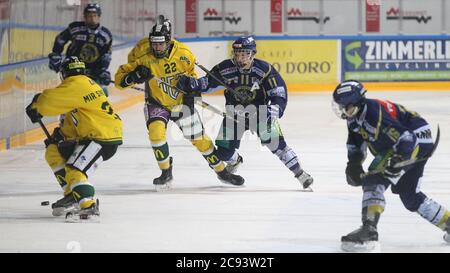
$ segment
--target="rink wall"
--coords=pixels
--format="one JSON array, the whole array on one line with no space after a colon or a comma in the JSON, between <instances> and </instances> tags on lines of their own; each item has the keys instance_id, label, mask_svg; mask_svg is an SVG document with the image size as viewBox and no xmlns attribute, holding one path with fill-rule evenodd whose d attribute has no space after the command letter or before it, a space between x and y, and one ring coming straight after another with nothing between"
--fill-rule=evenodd
<instances>
[{"instance_id":1,"label":"rink wall","mask_svg":"<svg viewBox=\"0 0 450 273\"><path fill-rule=\"evenodd\" d=\"M431 35L427 36L333 36L257 37L258 50L257 57L270 62L281 73L287 84L289 92L303 92L322 91L331 92L339 81L350 78L363 80L368 90L402 90L406 91L417 90L450 90L450 38L446 35ZM7 65L0 65L0 151L17 147L43 139L44 135L37 125L31 124L23 111L36 93L48 88L56 86L60 81L58 75L48 69L46 58ZM196 56L198 62L209 68L224 59L230 57L231 44L235 37L222 37L220 38L187 38L179 40L188 44ZM132 89L120 91L110 85L110 98L116 112L143 101L143 94ZM128 52L135 45L134 41L114 47L110 70L113 75L119 65L126 62ZM57 124L57 117L43 119L50 132ZM205 75L202 71L197 69L199 76ZM24 55L29 52L17 52Z\"/></svg>"}]
</instances>

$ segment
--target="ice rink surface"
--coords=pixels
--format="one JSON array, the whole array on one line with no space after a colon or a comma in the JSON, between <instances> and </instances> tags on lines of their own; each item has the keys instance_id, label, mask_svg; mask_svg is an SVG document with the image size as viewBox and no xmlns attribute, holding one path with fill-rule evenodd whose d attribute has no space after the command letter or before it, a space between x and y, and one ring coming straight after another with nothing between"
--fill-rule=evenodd
<instances>
[{"instance_id":1,"label":"ice rink surface","mask_svg":"<svg viewBox=\"0 0 450 273\"><path fill-rule=\"evenodd\" d=\"M303 168L315 178L314 192L301 192L299 184L279 160L267 150L261 147L255 136L248 134L240 147L244 162L238 172L246 179L245 187L238 188L222 184L193 146L182 138L178 130L173 124L169 126L169 142L171 154L174 158L174 173L173 190L161 193L153 190L152 179L160 174L148 139L141 103L120 113L124 124L124 143L112 159L103 163L89 181L95 185L97 196L100 200L100 223L66 224L63 218L52 217L49 206L39 206L42 200L53 202L61 197L61 191L44 159L44 146L41 142L0 153L0 252L244 252L340 252L340 237L359 227L362 193L361 188L348 187L344 174L346 162L346 130L345 121L338 119L331 110L331 93L303 93L290 95L287 111L280 123L287 142L299 155ZM450 92L371 92L367 93L368 98L387 98L421 114L432 125L434 135L439 122L441 130L441 139L437 151L426 167L422 187L425 194L450 208ZM450 246L442 240L443 232L422 219L418 214L407 211L397 196L387 190L386 194L387 206L379 225L381 252L450 252ZM206 130L212 138L216 137L222 117L203 111ZM223 108L223 98L208 96L203 100Z\"/></svg>"}]
</instances>

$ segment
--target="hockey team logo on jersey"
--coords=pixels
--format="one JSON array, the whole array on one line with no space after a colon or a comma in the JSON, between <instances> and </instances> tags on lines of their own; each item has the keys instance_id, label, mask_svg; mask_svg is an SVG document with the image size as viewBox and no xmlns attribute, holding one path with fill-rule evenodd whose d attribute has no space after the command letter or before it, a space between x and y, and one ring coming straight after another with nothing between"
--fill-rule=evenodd
<instances>
[{"instance_id":1,"label":"hockey team logo on jersey","mask_svg":"<svg viewBox=\"0 0 450 273\"><path fill-rule=\"evenodd\" d=\"M94 45L89 43L87 43L82 46L80 54L80 58L86 63L92 63L96 61L99 57L100 56L98 48Z\"/></svg>"},{"instance_id":2,"label":"hockey team logo on jersey","mask_svg":"<svg viewBox=\"0 0 450 273\"><path fill-rule=\"evenodd\" d=\"M183 61L186 62L189 66L191 63L188 57L182 56L180 57L180 61Z\"/></svg>"},{"instance_id":3,"label":"hockey team logo on jersey","mask_svg":"<svg viewBox=\"0 0 450 273\"><path fill-rule=\"evenodd\" d=\"M251 102L255 99L256 95L256 91L253 87L251 88L247 86L240 86L233 90L236 92L233 92L234 97L238 102L246 104Z\"/></svg>"}]
</instances>

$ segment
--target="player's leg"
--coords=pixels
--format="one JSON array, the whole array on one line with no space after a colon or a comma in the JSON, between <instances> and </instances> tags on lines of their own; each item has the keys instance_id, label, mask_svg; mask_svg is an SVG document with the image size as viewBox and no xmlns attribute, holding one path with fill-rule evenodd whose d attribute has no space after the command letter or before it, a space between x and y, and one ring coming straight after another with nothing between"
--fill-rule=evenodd
<instances>
[{"instance_id":1,"label":"player's leg","mask_svg":"<svg viewBox=\"0 0 450 273\"><path fill-rule=\"evenodd\" d=\"M172 172L172 159L169 155L169 148L166 137L166 130L170 115L170 112L164 108L154 103L146 103L144 110L148 131L148 136L152 146L153 151L159 167L161 170L161 175L153 180L156 190L162 190L170 188L170 183L173 179Z\"/></svg>"},{"instance_id":2,"label":"player's leg","mask_svg":"<svg viewBox=\"0 0 450 273\"><path fill-rule=\"evenodd\" d=\"M191 142L203 156L208 163L211 168L217 173L219 180L225 183L236 185L241 185L244 183L244 179L240 176L232 174L225 169L225 165L223 161L218 157L216 149L211 139L204 133L204 129L201 120L197 111L195 109L191 115L187 115L176 120L176 123L179 127L183 134L185 138L191 141Z\"/></svg>"},{"instance_id":3,"label":"player's leg","mask_svg":"<svg viewBox=\"0 0 450 273\"><path fill-rule=\"evenodd\" d=\"M416 212L429 222L446 232L446 236L443 238L447 241L449 230L450 232L450 211L437 202L428 197L420 190L420 186L422 179L425 162L418 163L401 177L397 185L392 187L393 192L399 194L402 202L409 211Z\"/></svg>"},{"instance_id":4,"label":"player's leg","mask_svg":"<svg viewBox=\"0 0 450 273\"><path fill-rule=\"evenodd\" d=\"M349 234L341 237L342 247L343 250L352 252L356 251L374 251L378 246L378 238L377 225L381 215L384 210L386 202L385 200L384 193L391 183L381 175L372 175L363 180L362 220L362 226Z\"/></svg>"},{"instance_id":5,"label":"player's leg","mask_svg":"<svg viewBox=\"0 0 450 273\"><path fill-rule=\"evenodd\" d=\"M311 175L310 175L301 168L299 160L297 154L287 144L282 133L279 123L276 121L267 126L264 124L258 126L258 134L261 140L262 145L266 146L273 154L277 156L280 160L294 175L305 189L309 187L313 183L313 179Z\"/></svg>"},{"instance_id":6,"label":"player's leg","mask_svg":"<svg viewBox=\"0 0 450 273\"><path fill-rule=\"evenodd\" d=\"M76 145L74 152L67 161L66 168L66 180L70 186L73 196L77 202L80 209L80 215L99 215L97 200L95 198L95 187L87 180L95 171L102 162L110 159L117 152L118 145L112 144L100 144L94 141L86 141Z\"/></svg>"},{"instance_id":7,"label":"player's leg","mask_svg":"<svg viewBox=\"0 0 450 273\"><path fill-rule=\"evenodd\" d=\"M245 131L245 128L239 128L235 122L231 122L225 118L224 118L220 129L217 137L215 143L217 147L217 154L219 158L226 163L226 169L231 173L236 173L239 166L243 163L243 159L241 155L239 155L238 150L240 146L240 142L243 135Z\"/></svg>"},{"instance_id":8,"label":"player's leg","mask_svg":"<svg viewBox=\"0 0 450 273\"><path fill-rule=\"evenodd\" d=\"M66 174L65 165L68 158L72 153L75 147L76 142L72 141L64 141L64 137L61 133L59 128L55 128L55 129L52 135L52 139L46 139L45 142L46 145L45 160L52 170L56 178L58 183L63 191L63 197L52 204L52 209L54 209L55 216L59 216L58 215L57 211L72 207L76 202L71 194L71 190L67 183L65 179Z\"/></svg>"}]
</instances>

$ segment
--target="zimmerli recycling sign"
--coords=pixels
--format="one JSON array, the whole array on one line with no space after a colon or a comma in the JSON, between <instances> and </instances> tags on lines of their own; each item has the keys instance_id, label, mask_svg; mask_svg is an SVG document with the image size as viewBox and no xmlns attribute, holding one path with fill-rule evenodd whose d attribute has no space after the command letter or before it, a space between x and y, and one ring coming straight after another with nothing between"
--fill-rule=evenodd
<instances>
[{"instance_id":1,"label":"zimmerli recycling sign","mask_svg":"<svg viewBox=\"0 0 450 273\"><path fill-rule=\"evenodd\" d=\"M351 79L367 81L421 81L450 80L450 40L436 39L406 39L380 40L342 40L342 75L343 79Z\"/></svg>"}]
</instances>

